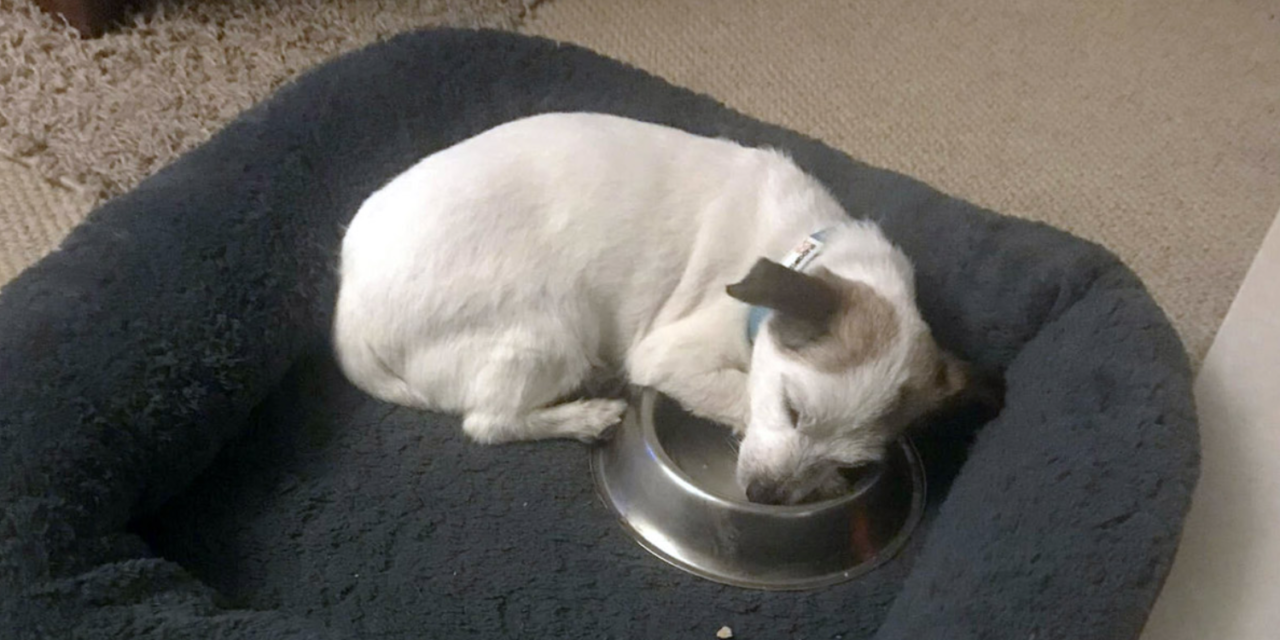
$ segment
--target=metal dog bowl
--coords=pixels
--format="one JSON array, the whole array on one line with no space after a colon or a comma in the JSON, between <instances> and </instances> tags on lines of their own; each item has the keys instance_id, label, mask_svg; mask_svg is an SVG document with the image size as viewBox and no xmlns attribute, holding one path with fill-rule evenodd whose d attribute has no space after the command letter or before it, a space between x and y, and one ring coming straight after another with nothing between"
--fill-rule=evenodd
<instances>
[{"instance_id":1,"label":"metal dog bowl","mask_svg":"<svg viewBox=\"0 0 1280 640\"><path fill-rule=\"evenodd\" d=\"M891 447L885 462L857 479L848 494L820 502L791 506L772 506L749 503L735 481L736 442L725 427L693 417L665 396L649 389L638 391L629 412L611 439L596 446L591 454L593 473L600 496L617 515L626 530L641 546L675 567L713 581L741 587L777 590L798 590L831 585L860 576L894 555L903 545L922 515L925 492L924 472L915 448L905 438Z\"/></svg>"}]
</instances>

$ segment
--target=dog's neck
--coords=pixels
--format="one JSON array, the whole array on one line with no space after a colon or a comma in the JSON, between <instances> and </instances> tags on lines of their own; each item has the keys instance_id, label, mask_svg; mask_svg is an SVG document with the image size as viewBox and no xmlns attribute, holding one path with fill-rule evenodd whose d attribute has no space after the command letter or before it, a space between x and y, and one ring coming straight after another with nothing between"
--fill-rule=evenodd
<instances>
[{"instance_id":1,"label":"dog's neck","mask_svg":"<svg viewBox=\"0 0 1280 640\"><path fill-rule=\"evenodd\" d=\"M787 268L799 271L803 271L822 251L831 228L827 227L811 234L799 243L780 263ZM752 305L749 310L747 321L747 335L749 343L753 345L760 329L771 310L763 306Z\"/></svg>"}]
</instances>

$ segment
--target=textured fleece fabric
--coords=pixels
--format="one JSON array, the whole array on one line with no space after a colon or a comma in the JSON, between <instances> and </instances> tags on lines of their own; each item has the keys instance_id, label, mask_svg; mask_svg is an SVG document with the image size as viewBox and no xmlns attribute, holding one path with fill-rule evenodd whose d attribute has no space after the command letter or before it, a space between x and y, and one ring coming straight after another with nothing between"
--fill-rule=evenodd
<instances>
[{"instance_id":1,"label":"textured fleece fabric","mask_svg":"<svg viewBox=\"0 0 1280 640\"><path fill-rule=\"evenodd\" d=\"M16 638L710 638L726 624L738 638L1018 639L1131 639L1138 634L1169 568L1198 469L1198 441L1187 359L1169 323L1131 272L1105 250L1052 228L1002 216L946 196L910 178L859 163L813 140L742 116L716 102L580 48L506 33L444 30L408 34L336 60L302 77L136 189L100 207L63 245L0 294L0 636ZM1006 408L990 423L960 416L931 425L918 439L930 468L931 496L922 526L899 557L857 581L809 593L769 593L718 585L683 574L648 555L626 536L593 492L584 445L564 441L484 447L464 441L455 416L416 412L373 401L348 385L334 367L327 345L341 230L366 195L422 157L508 120L541 111L604 111L786 151L830 188L853 216L875 218L916 262L921 308L944 345L1007 376Z\"/></svg>"}]
</instances>

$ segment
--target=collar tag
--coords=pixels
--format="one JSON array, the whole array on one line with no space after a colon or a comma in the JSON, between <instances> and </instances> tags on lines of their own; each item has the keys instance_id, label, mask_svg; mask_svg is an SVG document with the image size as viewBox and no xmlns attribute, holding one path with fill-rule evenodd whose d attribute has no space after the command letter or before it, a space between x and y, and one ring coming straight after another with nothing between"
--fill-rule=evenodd
<instances>
[{"instance_id":1,"label":"collar tag","mask_svg":"<svg viewBox=\"0 0 1280 640\"><path fill-rule=\"evenodd\" d=\"M825 244L819 237L820 232L807 237L784 258L781 264L791 270L802 271L819 255Z\"/></svg>"}]
</instances>

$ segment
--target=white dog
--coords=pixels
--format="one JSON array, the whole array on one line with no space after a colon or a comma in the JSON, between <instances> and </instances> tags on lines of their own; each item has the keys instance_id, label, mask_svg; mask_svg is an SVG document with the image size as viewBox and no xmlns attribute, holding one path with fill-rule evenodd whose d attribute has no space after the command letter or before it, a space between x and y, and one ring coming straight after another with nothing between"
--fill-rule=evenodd
<instances>
[{"instance_id":1,"label":"white dog","mask_svg":"<svg viewBox=\"0 0 1280 640\"><path fill-rule=\"evenodd\" d=\"M462 413L465 433L481 443L562 437L592 440L620 419L625 401L597 398L562 401L598 369L620 371L636 384L655 387L696 414L730 425L742 438L737 478L753 502L794 503L842 488L841 468L877 460L908 423L963 387L966 367L938 348L915 306L912 266L873 223L852 221L825 189L782 154L605 114L546 114L510 122L427 157L368 198L348 227L341 252L341 284L334 329L337 356L350 381L379 399L414 407ZM747 334L753 307L770 310L753 342Z\"/></svg>"}]
</instances>

